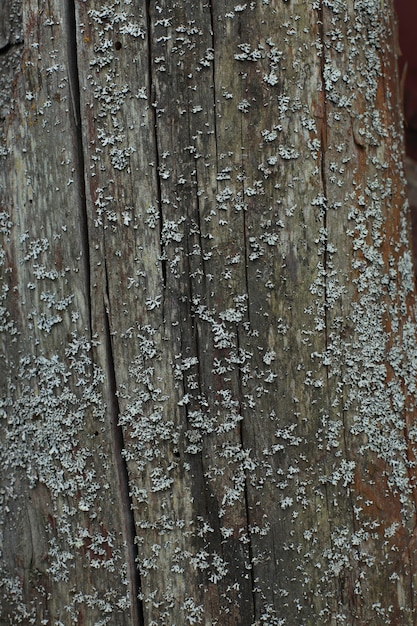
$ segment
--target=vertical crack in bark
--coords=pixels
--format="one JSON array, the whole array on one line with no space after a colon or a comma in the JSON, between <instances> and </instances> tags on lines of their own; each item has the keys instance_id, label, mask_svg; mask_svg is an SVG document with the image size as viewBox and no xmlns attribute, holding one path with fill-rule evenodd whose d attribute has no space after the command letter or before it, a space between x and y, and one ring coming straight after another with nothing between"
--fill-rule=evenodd
<instances>
[{"instance_id":1,"label":"vertical crack in bark","mask_svg":"<svg viewBox=\"0 0 417 626\"><path fill-rule=\"evenodd\" d=\"M322 90L321 110L320 143L320 169L324 200L323 217L324 248L323 255L324 290L323 303L324 309L323 313L324 317L325 351L329 346L328 312L327 309L328 296L327 275L327 252L328 236L327 229L328 225L327 214L327 195L328 191L327 186L326 168L327 134L327 107L324 68L325 70L325 44L324 21L324 11L323 0L321 0L318 10L318 28L321 46L320 66ZM332 536L333 529L332 516L329 494L327 485L324 485L326 504L326 509L328 513L329 533L329 539L333 551L334 543ZM337 603L340 601L340 585L337 579L335 579L335 596ZM328 369L325 368L326 379L327 383L327 391L329 387ZM345 434L346 426L345 421L343 418L343 429Z\"/></svg>"},{"instance_id":2,"label":"vertical crack in bark","mask_svg":"<svg viewBox=\"0 0 417 626\"><path fill-rule=\"evenodd\" d=\"M88 218L86 202L86 194L87 182L85 178L84 150L81 121L81 107L76 26L75 4L74 0L66 0L65 7L65 22L69 86L71 102L70 101L73 123L73 132L75 147L75 161L74 174L76 178L79 192L79 212L81 239L82 260L85 279L85 294L88 313L88 332L91 340L92 327L91 284L91 274L90 259Z\"/></svg>"},{"instance_id":3,"label":"vertical crack in bark","mask_svg":"<svg viewBox=\"0 0 417 626\"><path fill-rule=\"evenodd\" d=\"M244 495L244 503L246 519L246 529L248 540L248 554L251 566L250 570L252 597L252 621L256 621L256 594L255 590L256 586L254 567L254 554L252 540L250 531L251 519L249 501L248 476L248 470L245 468ZM239 406L241 417L243 418L243 398L242 375L239 367L238 376ZM240 443L242 451L245 450L245 442L244 419L242 419L239 425L239 431ZM237 349L239 355L240 349L239 332L237 332Z\"/></svg>"},{"instance_id":4,"label":"vertical crack in bark","mask_svg":"<svg viewBox=\"0 0 417 626\"><path fill-rule=\"evenodd\" d=\"M216 35L215 28L214 5L214 0L209 0L208 7L209 5L210 20L211 36L211 40L213 52L212 71L213 91L214 113L214 136L216 155L216 166L218 162L218 147L217 124L217 100L216 77L216 61L215 57L216 51Z\"/></svg>"},{"instance_id":5,"label":"vertical crack in bark","mask_svg":"<svg viewBox=\"0 0 417 626\"><path fill-rule=\"evenodd\" d=\"M328 235L328 192L326 168L326 161L328 141L328 111L326 95L325 72L325 26L324 22L325 16L324 0L321 0L318 10L318 28L321 45L321 52L320 63L322 90L322 100L321 107L322 121L320 130L321 158L320 166L324 200L323 224L324 240L323 263L324 281L324 316L325 350L329 348L330 339L328 303ZM347 460L350 460L349 446L347 440L348 427L346 421L346 411L342 409L343 436L343 442L344 452ZM341 575L336 583L336 596L343 603L349 601L345 596L350 592L344 590L344 585L346 581ZM333 528L331 507L327 485L325 487L326 507L328 514L331 547L334 549L334 542L332 536L332 528ZM350 489L348 489L347 498L348 498L351 515L352 529L356 528L353 497ZM328 390L330 385L328 367L325 367L327 386ZM332 398L328 397L329 406Z\"/></svg>"},{"instance_id":6,"label":"vertical crack in bark","mask_svg":"<svg viewBox=\"0 0 417 626\"><path fill-rule=\"evenodd\" d=\"M108 409L110 417L112 445L117 474L122 513L124 524L124 533L127 549L130 590L132 624L136 626L144 626L143 606L139 598L141 583L137 565L138 552L135 540L135 528L131 497L129 493L129 485L127 465L123 457L124 441L122 428L118 423L119 409L113 353L111 341L109 313L109 301L107 267L105 262L104 325L104 344L108 386ZM79 202L79 213L85 287L90 339L92 332L91 273L87 206L86 202L87 182L85 177L84 146L81 121L81 104L78 61L76 16L74 0L65 0L65 30L67 51L68 75L73 131L75 139L75 169L80 197Z\"/></svg>"},{"instance_id":7,"label":"vertical crack in bark","mask_svg":"<svg viewBox=\"0 0 417 626\"><path fill-rule=\"evenodd\" d=\"M104 341L106 372L106 377L108 384L108 411L110 419L111 439L119 489L119 494L124 526L124 533L127 549L128 571L130 586L130 593L132 625L137 626L145 626L143 604L140 599L141 589L141 580L138 568L138 552L136 540L135 523L132 502L129 487L129 478L127 464L123 454L125 446L124 441L123 429L119 422L120 409L117 394L117 384L110 326L109 284L106 259L104 260L105 276L105 285L103 306L104 310Z\"/></svg>"},{"instance_id":8,"label":"vertical crack in bark","mask_svg":"<svg viewBox=\"0 0 417 626\"><path fill-rule=\"evenodd\" d=\"M248 474L248 470L245 468L244 493L244 503L246 519L246 528L248 539L248 554L250 562L250 573L252 597L252 621L256 621L256 584L254 568L254 553L252 540L250 531L251 519L249 501ZM250 295L248 269L248 250L247 227L245 210L242 210L243 242L244 264L244 277L247 300L247 316L249 324L251 320L250 311ZM239 429L240 445L243 452L245 449L245 433L243 403L243 396L242 373L239 365L238 367L238 380L239 408L242 419L239 425ZM241 347L239 326L237 326L236 334L237 342L237 350L239 356ZM242 149L244 145L243 126L243 116L241 116L240 134L241 138L240 144ZM245 196L245 177L242 176L241 190L242 192L242 203ZM241 148L241 172L243 175L244 167L244 158L243 151Z\"/></svg>"},{"instance_id":9,"label":"vertical crack in bark","mask_svg":"<svg viewBox=\"0 0 417 626\"><path fill-rule=\"evenodd\" d=\"M0 57L6 56L11 50L18 48L22 48L23 51L24 43L19 40L14 42L9 42L1 48L0 49Z\"/></svg>"},{"instance_id":10,"label":"vertical crack in bark","mask_svg":"<svg viewBox=\"0 0 417 626\"><path fill-rule=\"evenodd\" d=\"M162 195L160 173L160 159L158 141L158 122L156 94L156 88L153 77L152 29L151 0L146 0L146 6L145 10L146 14L147 43L148 47L147 51L148 55L148 73L149 95L152 124L153 125L152 132L155 154L155 167L157 194L158 211L159 215L160 229L161 268L163 284L162 305L162 318L165 319L165 293L167 282L167 261L165 253L165 248L162 236L164 223L163 218Z\"/></svg>"},{"instance_id":11,"label":"vertical crack in bark","mask_svg":"<svg viewBox=\"0 0 417 626\"><path fill-rule=\"evenodd\" d=\"M216 60L215 56L217 48L216 35L215 4L214 0L209 0L208 5L210 15L211 37L213 53L212 72L214 112L214 136L216 155L215 154L217 168L219 158L218 153L217 102L216 75ZM255 584L253 566L253 547L250 538L249 525L250 527L250 514L247 470L245 470L244 495L244 507L245 511L247 535L249 539L248 552L249 559L252 566L250 570L252 595L252 622L255 618L256 612L256 603ZM247 268L247 243L245 214L243 212L243 236L244 258L244 271L246 290L248 301L248 319L250 319L249 312L249 288ZM239 411L243 418L243 406L242 402L243 398L242 381L240 369L238 369L238 387ZM238 433L241 449L244 450L244 429L242 420L239 425L239 431ZM236 346L239 354L240 346L239 329L236 327ZM241 122L241 146L243 138L243 128ZM242 181L242 192L244 195L244 185ZM240 163L243 170L243 157ZM201 240L201 230L200 232L200 242ZM197 347L199 342L197 340Z\"/></svg>"},{"instance_id":12,"label":"vertical crack in bark","mask_svg":"<svg viewBox=\"0 0 417 626\"><path fill-rule=\"evenodd\" d=\"M253 564L254 560L253 548L250 531L250 522L251 520L249 502L248 475L248 469L245 470L244 493L244 502L246 518L246 528L249 542L248 545L248 550L251 567L250 571L252 594L252 600L253 620L256 620L256 608L255 577ZM239 433L241 449L245 451L245 432L244 423L243 400L242 371L238 365L238 382L239 404L239 408L242 419L239 425ZM244 249L245 275L247 295L247 302L248 320L250 324L249 288L247 266L247 253L246 230L246 225L245 218L243 218L244 242ZM237 326L236 335L238 356L240 353L240 332Z\"/></svg>"},{"instance_id":13,"label":"vertical crack in bark","mask_svg":"<svg viewBox=\"0 0 417 626\"><path fill-rule=\"evenodd\" d=\"M328 299L327 288L327 236L327 195L328 191L327 187L326 164L327 138L327 108L325 82L324 70L325 66L325 54L324 15L323 0L321 0L320 6L318 10L318 26L321 45L321 55L320 59L321 71L322 93L321 111L322 117L320 132L321 154L320 166L324 200L323 222L324 236L323 268L324 274L324 312L325 334L325 342L326 350L328 347L328 324L327 303Z\"/></svg>"}]
</instances>

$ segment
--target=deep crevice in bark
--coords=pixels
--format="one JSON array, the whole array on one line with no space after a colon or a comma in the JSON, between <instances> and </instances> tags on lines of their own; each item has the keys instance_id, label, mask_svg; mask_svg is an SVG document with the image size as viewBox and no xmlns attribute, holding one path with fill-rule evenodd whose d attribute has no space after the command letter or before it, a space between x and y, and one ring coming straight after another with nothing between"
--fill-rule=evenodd
<instances>
[{"instance_id":1,"label":"deep crevice in bark","mask_svg":"<svg viewBox=\"0 0 417 626\"><path fill-rule=\"evenodd\" d=\"M18 41L13 42L9 42L1 48L0 49L0 57L4 56L8 53L13 49L18 48L23 48L23 41L18 40Z\"/></svg>"},{"instance_id":2,"label":"deep crevice in bark","mask_svg":"<svg viewBox=\"0 0 417 626\"><path fill-rule=\"evenodd\" d=\"M111 340L109 312L108 308L109 296L107 266L105 261L104 324L104 344L107 370L106 375L108 383L108 409L110 418L111 438L117 474L124 527L124 536L127 547L128 569L129 575L132 625L137 626L144 626L144 619L142 603L139 599L141 584L137 563L138 558L132 502L129 492L129 480L126 462L123 457L124 441L122 427L118 424L119 410L114 361ZM75 139L75 169L80 197L79 204L79 211L81 238L81 243L85 280L85 291L87 303L89 330L90 338L92 333L91 273L88 216L86 200L87 182L85 177L84 146L81 121L81 102L79 77L75 4L74 0L66 0L66 18L65 22L66 34L69 88L71 100L70 104L73 123L73 131Z\"/></svg>"},{"instance_id":3,"label":"deep crevice in bark","mask_svg":"<svg viewBox=\"0 0 417 626\"><path fill-rule=\"evenodd\" d=\"M125 446L124 441L123 429L119 422L120 409L117 394L117 387L115 367L110 326L109 284L106 259L104 260L105 276L105 285L103 306L104 310L104 340L106 371L106 377L108 385L108 411L110 420L111 438L119 488L119 494L124 526L124 532L127 548L128 572L130 587L132 625L137 626L144 626L145 622L142 602L140 598L141 590L141 580L138 568L138 550L136 540L135 522L129 486L129 478L127 464L123 454Z\"/></svg>"},{"instance_id":4,"label":"deep crevice in bark","mask_svg":"<svg viewBox=\"0 0 417 626\"><path fill-rule=\"evenodd\" d=\"M324 292L324 323L325 349L328 349L330 342L328 302L328 279L327 274L329 269L328 262L328 189L327 184L326 161L328 141L328 110L326 97L325 74L325 31L324 18L325 6L323 0L321 0L318 12L318 29L321 46L320 66L322 90L322 117L320 131L320 172L324 197L323 216L324 247L323 254ZM344 586L348 582L345 578L341 577L336 582L336 588L337 596L342 604L346 604L348 601L350 590L345 591ZM348 427L346 421L346 411L342 410L341 414L343 427L343 443L346 459L351 460L347 439ZM328 513L330 536L329 538L333 549L333 544L332 533L333 529L332 514L327 485L325 488L326 506ZM352 529L356 528L354 505L351 492L348 492L348 497L351 516ZM328 385L329 383L329 370L325 366L325 373ZM331 404L331 398L328 398L329 403Z\"/></svg>"},{"instance_id":5,"label":"deep crevice in bark","mask_svg":"<svg viewBox=\"0 0 417 626\"><path fill-rule=\"evenodd\" d=\"M73 125L73 134L75 138L75 170L74 174L77 178L79 194L79 211L81 244L85 282L85 292L88 315L89 333L90 339L92 332L91 280L88 216L86 198L87 182L85 178L84 148L81 121L81 106L78 59L75 5L74 0L66 0L66 18L65 22L66 34L69 90L70 90Z\"/></svg>"},{"instance_id":6,"label":"deep crevice in bark","mask_svg":"<svg viewBox=\"0 0 417 626\"><path fill-rule=\"evenodd\" d=\"M217 125L217 101L216 78L216 61L215 57L216 51L216 42L215 23L214 8L214 4L213 0L209 0L210 23L211 27L211 40L213 52L212 70L213 90L214 114L214 135L216 154L216 163L218 163L218 157L217 150L218 146Z\"/></svg>"},{"instance_id":7,"label":"deep crevice in bark","mask_svg":"<svg viewBox=\"0 0 417 626\"><path fill-rule=\"evenodd\" d=\"M327 292L327 209L327 185L326 168L327 132L327 109L324 70L325 66L324 19L323 0L318 11L318 27L321 46L320 68L321 72L322 90L322 110L321 112L322 118L320 130L320 171L324 197L323 220L323 227L325 240L324 244L323 259L324 285L324 312L325 334L325 344L327 350L328 344L328 325L327 302L328 295Z\"/></svg>"},{"instance_id":8,"label":"deep crevice in bark","mask_svg":"<svg viewBox=\"0 0 417 626\"><path fill-rule=\"evenodd\" d=\"M327 108L324 69L325 69L325 55L324 12L323 0L321 0L318 10L318 30L321 47L320 65L321 81L322 90L321 95L321 109L320 113L322 117L320 127L320 173L324 198L323 215L323 231L324 235L323 266L324 283L323 287L324 293L323 298L324 300L323 305L325 350L327 350L329 343L328 314L327 307L328 296L327 273L328 268L327 263L327 248L328 238L327 229L328 225L327 220L327 189L326 166L327 132ZM328 511L329 529L329 540L334 550L334 542L332 538L333 527L330 500L327 484L323 487L325 492L326 510ZM335 598L338 603L340 602L340 586L335 577ZM326 367L325 372L328 385L328 371ZM346 431L346 426L343 417L343 427Z\"/></svg>"},{"instance_id":9,"label":"deep crevice in bark","mask_svg":"<svg viewBox=\"0 0 417 626\"><path fill-rule=\"evenodd\" d=\"M157 112L156 89L153 78L153 70L152 65L153 61L152 46L152 29L151 2L148 0L146 2L146 22L148 51L148 76L150 107L153 127L152 131L154 143L155 157L155 164L158 208L160 228L161 267L163 283L162 305L163 309L163 320L164 318L164 310L165 292L167 281L167 260L165 256L164 244L162 238L164 222L163 219L162 196L160 174L160 159L158 141Z\"/></svg>"},{"instance_id":10,"label":"deep crevice in bark","mask_svg":"<svg viewBox=\"0 0 417 626\"><path fill-rule=\"evenodd\" d=\"M251 518L249 502L248 475L248 470L244 470L245 475L244 488L244 503L246 519L246 528L248 539L248 554L251 566L250 571L252 595L252 621L256 621L256 583L254 569L254 553L250 529L251 523ZM241 372L239 367L238 374L239 408L241 417L244 418L242 401L243 397L242 378ZM245 450L245 442L244 419L242 419L239 425L239 433L240 443L242 451ZM237 346L238 354L240 351L239 332L237 330Z\"/></svg>"},{"instance_id":11,"label":"deep crevice in bark","mask_svg":"<svg viewBox=\"0 0 417 626\"><path fill-rule=\"evenodd\" d=\"M254 570L254 553L250 531L251 519L249 500L248 475L248 471L244 470L245 475L244 488L244 503L246 519L246 529L248 537L248 554L251 566L250 572L252 595L252 600L253 622L256 618L256 584ZM239 425L239 438L242 451L245 450L245 429L244 422L243 399L242 373L239 365L238 367L238 382L239 404L239 409L242 419ZM245 272L245 279L247 294L247 308L248 320L250 324L250 311L249 292L247 248L246 219L243 214L243 233ZM236 330L237 351L240 355L240 337L239 326ZM243 194L244 196L244 183L242 183Z\"/></svg>"},{"instance_id":12,"label":"deep crevice in bark","mask_svg":"<svg viewBox=\"0 0 417 626\"><path fill-rule=\"evenodd\" d=\"M256 618L257 599L256 590L257 586L254 570L254 552L250 529L251 523L251 518L249 502L248 470L244 470L245 477L244 484L244 504L246 519L246 528L248 539L248 554L250 562L250 574L252 594L252 602L253 622ZM250 326L251 321L250 310L250 294L248 268L248 249L247 226L245 211L244 209L242 212L244 267L244 277L247 300L247 318ZM241 450L245 451L245 430L243 404L243 396L242 373L239 365L238 368L238 380L239 408L242 419L239 425L239 435ZM237 352L240 353L240 331L238 325L236 329ZM243 134L243 117L241 117L240 136L241 134L241 146L245 145ZM245 196L245 184L243 178L241 187L242 193L242 203ZM243 154L241 152L241 171L243 174L244 168Z\"/></svg>"}]
</instances>

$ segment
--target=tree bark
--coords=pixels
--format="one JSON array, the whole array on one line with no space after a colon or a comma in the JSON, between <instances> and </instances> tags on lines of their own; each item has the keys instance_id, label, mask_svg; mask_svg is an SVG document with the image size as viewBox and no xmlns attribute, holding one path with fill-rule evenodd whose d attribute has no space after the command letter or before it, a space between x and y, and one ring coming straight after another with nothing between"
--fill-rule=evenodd
<instances>
[{"instance_id":1,"label":"tree bark","mask_svg":"<svg viewBox=\"0 0 417 626\"><path fill-rule=\"evenodd\" d=\"M0 602L0 624L212 625L416 624L416 429L415 420L417 360L414 284L404 173L394 14L391 0L288 2L261 0L240 4L229 0L131 1L11 0L0 8L0 103L3 107L0 180L1 255ZM24 45L17 30L20 9Z\"/></svg>"}]
</instances>

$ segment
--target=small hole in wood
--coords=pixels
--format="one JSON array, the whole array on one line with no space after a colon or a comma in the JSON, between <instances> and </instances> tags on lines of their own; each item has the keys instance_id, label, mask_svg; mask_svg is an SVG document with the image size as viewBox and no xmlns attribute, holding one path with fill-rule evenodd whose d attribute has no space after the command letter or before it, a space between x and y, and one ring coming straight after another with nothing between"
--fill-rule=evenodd
<instances>
[{"instance_id":1,"label":"small hole in wood","mask_svg":"<svg viewBox=\"0 0 417 626\"><path fill-rule=\"evenodd\" d=\"M116 50L120 50L122 47L122 43L120 41L116 41L114 44L114 46Z\"/></svg>"}]
</instances>

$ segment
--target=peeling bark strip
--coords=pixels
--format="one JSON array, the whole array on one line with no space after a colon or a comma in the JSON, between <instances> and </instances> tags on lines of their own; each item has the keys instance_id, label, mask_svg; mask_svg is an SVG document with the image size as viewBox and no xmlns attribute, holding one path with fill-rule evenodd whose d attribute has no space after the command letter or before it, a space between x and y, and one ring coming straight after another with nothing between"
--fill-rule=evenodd
<instances>
[{"instance_id":1,"label":"peeling bark strip","mask_svg":"<svg viewBox=\"0 0 417 626\"><path fill-rule=\"evenodd\" d=\"M224 626L382 624L410 626L416 623L416 452L417 352L414 289L402 157L402 140L391 1L233 1L23 0L8 0L0 9L6 18L0 28L0 282L0 624L220 625ZM20 36L20 14L24 46L9 62Z\"/></svg>"}]
</instances>

